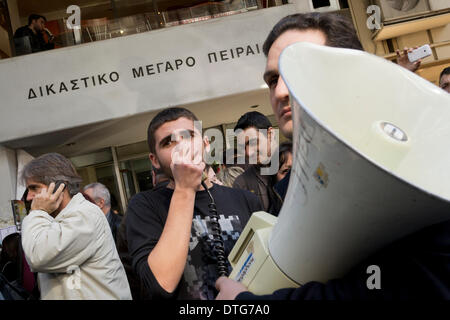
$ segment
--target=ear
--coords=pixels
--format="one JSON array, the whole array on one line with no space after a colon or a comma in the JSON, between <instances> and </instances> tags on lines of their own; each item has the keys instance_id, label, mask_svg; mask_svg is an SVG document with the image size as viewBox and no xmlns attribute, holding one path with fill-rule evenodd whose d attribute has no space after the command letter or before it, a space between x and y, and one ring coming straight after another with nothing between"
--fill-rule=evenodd
<instances>
[{"instance_id":1,"label":"ear","mask_svg":"<svg viewBox=\"0 0 450 320\"><path fill-rule=\"evenodd\" d=\"M104 208L105 204L105 200L101 198L99 198L98 201L98 206L102 209Z\"/></svg>"},{"instance_id":2,"label":"ear","mask_svg":"<svg viewBox=\"0 0 450 320\"><path fill-rule=\"evenodd\" d=\"M159 163L159 161L157 157L154 153L150 153L149 156L149 158L152 164L152 166L156 168L156 169L160 169L161 167Z\"/></svg>"}]
</instances>

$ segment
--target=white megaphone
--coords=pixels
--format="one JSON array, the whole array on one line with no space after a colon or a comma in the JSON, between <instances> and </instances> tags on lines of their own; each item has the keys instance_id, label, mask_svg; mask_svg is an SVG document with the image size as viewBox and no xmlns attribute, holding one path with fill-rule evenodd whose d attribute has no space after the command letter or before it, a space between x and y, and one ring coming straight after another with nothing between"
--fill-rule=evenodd
<instances>
[{"instance_id":1,"label":"white megaphone","mask_svg":"<svg viewBox=\"0 0 450 320\"><path fill-rule=\"evenodd\" d=\"M286 48L280 57L279 70L289 90L294 123L293 144L293 166L286 198L278 218L262 212L254 213L229 256L233 269L230 278L240 281L256 294L268 294L279 288L298 286L310 281L322 282L345 275L351 268L371 254L396 240L430 225L450 219L450 95L426 80L387 60L361 51L323 46L306 43L297 43Z\"/></svg>"}]
</instances>

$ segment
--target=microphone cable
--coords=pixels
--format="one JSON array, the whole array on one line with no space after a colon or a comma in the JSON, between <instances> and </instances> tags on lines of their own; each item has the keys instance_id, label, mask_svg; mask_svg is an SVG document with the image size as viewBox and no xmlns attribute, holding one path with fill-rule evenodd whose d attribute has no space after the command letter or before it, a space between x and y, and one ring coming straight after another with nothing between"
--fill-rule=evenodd
<instances>
[{"instance_id":1,"label":"microphone cable","mask_svg":"<svg viewBox=\"0 0 450 320\"><path fill-rule=\"evenodd\" d=\"M210 203L208 206L210 214L212 234L213 238L213 243L214 253L217 259L217 268L219 276L227 276L228 274L227 262L225 254L224 243L222 237L222 232L219 221L219 216L217 210L216 204L205 182L202 180L201 184L206 191L210 199Z\"/></svg>"}]
</instances>

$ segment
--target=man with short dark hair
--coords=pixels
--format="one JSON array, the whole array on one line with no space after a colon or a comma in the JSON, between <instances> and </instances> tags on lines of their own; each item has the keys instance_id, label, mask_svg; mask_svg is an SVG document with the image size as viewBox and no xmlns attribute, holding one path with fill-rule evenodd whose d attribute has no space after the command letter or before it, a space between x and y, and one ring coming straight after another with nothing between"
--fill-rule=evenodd
<instances>
[{"instance_id":1,"label":"man with short dark hair","mask_svg":"<svg viewBox=\"0 0 450 320\"><path fill-rule=\"evenodd\" d=\"M204 175L205 167L203 152L209 147L207 139L203 139L201 130L193 123L198 120L193 113L184 108L169 108L158 113L149 124L148 131L149 157L153 167L162 170L170 180L168 186L138 193L130 201L126 215L128 248L133 261L133 268L146 288L146 292L150 298L213 299L216 293L214 284L219 275L219 268L224 267L228 272L231 268L226 258L252 213L262 209L257 197L247 191L230 188L211 183L208 177ZM220 217L217 224L208 190L215 201L217 213ZM203 179L208 191L200 184Z\"/></svg>"},{"instance_id":2,"label":"man with short dark hair","mask_svg":"<svg viewBox=\"0 0 450 320\"><path fill-rule=\"evenodd\" d=\"M49 153L34 159L25 166L22 172L22 178L28 190L27 201L32 201L30 214L22 222L22 245L28 263L33 272L38 272L39 285L42 299L48 300L85 299L100 299L104 300L117 299L131 299L130 290L125 273L117 252L107 220L99 207L87 200L79 192L81 180L70 160L57 153Z\"/></svg>"},{"instance_id":3,"label":"man with short dark hair","mask_svg":"<svg viewBox=\"0 0 450 320\"><path fill-rule=\"evenodd\" d=\"M270 160L272 156L272 139L274 139L274 130L269 119L260 112L255 111L248 112L241 116L234 129L235 133L244 146L238 146L238 149L245 148L246 161L250 164L246 171L241 175L237 177L233 184L233 187L250 191L257 195L262 204L265 211L277 215L281 207L282 202L273 189L273 186L276 181L275 175L268 175L262 174L261 169L270 165ZM251 160L257 163L251 163Z\"/></svg>"},{"instance_id":4,"label":"man with short dark hair","mask_svg":"<svg viewBox=\"0 0 450 320\"><path fill-rule=\"evenodd\" d=\"M28 25L18 28L14 34L14 38L19 40L28 41L31 47L31 52L38 52L46 50L54 49L54 37L49 30L45 27L46 19L44 16L37 14L31 14L28 19ZM44 39L44 32L46 33L49 39L47 43Z\"/></svg>"},{"instance_id":5,"label":"man with short dark hair","mask_svg":"<svg viewBox=\"0 0 450 320\"><path fill-rule=\"evenodd\" d=\"M337 14L308 13L306 14L295 14L287 16L280 20L274 27L269 34L263 46L263 51L267 58L266 67L263 78L269 88L269 94L273 112L278 123L280 130L285 137L292 140L293 126L288 89L279 74L278 65L279 56L284 48L294 43L303 41L328 46L354 49L359 50L363 49L352 24L347 18ZM290 177L290 171L284 179L278 182L274 187L275 190L282 199L285 197Z\"/></svg>"},{"instance_id":6,"label":"man with short dark hair","mask_svg":"<svg viewBox=\"0 0 450 320\"><path fill-rule=\"evenodd\" d=\"M341 278L322 283L311 281L303 284L298 288L289 288L277 290L273 294L258 296L248 292L245 286L228 278L222 277L217 280L216 287L220 291L217 299L260 300L260 299L283 300L392 300L419 299L450 299L450 283L448 282L450 266L450 220L422 229L387 246L357 265L349 272ZM269 87L272 107L282 132L292 139L293 129L289 92L278 70L278 61L282 50L291 44L303 41L323 45L356 49L361 49L356 33L348 20L336 14L309 13L288 16L280 20L272 30L264 44L264 51L267 57L266 69L264 78ZM381 290L371 290L367 285L368 278L367 267L373 265L378 266L381 271ZM288 175L281 181L286 183L284 187L286 192L289 179ZM295 250L295 244L292 244L291 250Z\"/></svg>"},{"instance_id":7,"label":"man with short dark hair","mask_svg":"<svg viewBox=\"0 0 450 320\"><path fill-rule=\"evenodd\" d=\"M439 77L439 84L440 88L441 88L449 93L450 93L450 67L446 67L441 73Z\"/></svg>"},{"instance_id":8,"label":"man with short dark hair","mask_svg":"<svg viewBox=\"0 0 450 320\"><path fill-rule=\"evenodd\" d=\"M277 23L269 34L263 46L263 51L267 58L266 67L263 78L269 88L270 99L273 111L279 125L279 127L284 136L292 140L292 134L293 132L291 110L289 98L289 93L283 80L281 79L278 68L278 61L282 50L289 45L294 43L303 41L323 45L361 50L363 49L351 22L343 16L336 14L309 13L307 14L296 14L288 16L282 19Z\"/></svg>"}]
</instances>

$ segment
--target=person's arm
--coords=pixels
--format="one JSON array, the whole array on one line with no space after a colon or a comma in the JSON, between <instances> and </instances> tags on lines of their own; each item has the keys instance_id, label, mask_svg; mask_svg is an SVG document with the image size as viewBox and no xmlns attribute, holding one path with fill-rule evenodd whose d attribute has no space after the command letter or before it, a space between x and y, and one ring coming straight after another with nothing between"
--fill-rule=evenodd
<instances>
[{"instance_id":1,"label":"person's arm","mask_svg":"<svg viewBox=\"0 0 450 320\"><path fill-rule=\"evenodd\" d=\"M179 188L175 188L172 198L167 219L161 236L158 242L147 258L148 264L159 284L167 292L172 293L177 287L183 273L187 257L192 222L195 197L195 190Z\"/></svg>"},{"instance_id":2,"label":"person's arm","mask_svg":"<svg viewBox=\"0 0 450 320\"><path fill-rule=\"evenodd\" d=\"M310 282L298 288L287 288L276 290L272 294L262 295L257 295L252 293L242 284L226 277L221 277L216 282L216 288L219 292L215 300L342 300L364 298L361 296L349 296L347 291L339 292L339 285L335 282L331 282L327 284L323 284L318 282Z\"/></svg>"},{"instance_id":3,"label":"person's arm","mask_svg":"<svg viewBox=\"0 0 450 320\"><path fill-rule=\"evenodd\" d=\"M129 255L132 269L139 279L145 288L149 298L162 298L166 299L171 298L172 295L168 293L160 286L148 264L148 256L157 243L162 233L166 216L163 212L167 206L165 197L161 196L158 193L154 192L139 193L130 199L125 216L126 226L127 254Z\"/></svg>"},{"instance_id":4,"label":"person's arm","mask_svg":"<svg viewBox=\"0 0 450 320\"><path fill-rule=\"evenodd\" d=\"M59 221L55 219L45 212L36 210L30 213L24 220L22 226L22 244L28 263L34 272L51 272L56 273L61 272L65 273L70 266L79 266L91 256L93 252L92 241L96 231L93 223L87 221L83 212L77 211L72 211Z\"/></svg>"},{"instance_id":5,"label":"person's arm","mask_svg":"<svg viewBox=\"0 0 450 320\"><path fill-rule=\"evenodd\" d=\"M285 288L277 290L270 294L261 295L257 295L251 292L242 284L231 279L223 277L219 278L216 282L216 287L219 293L215 300L361 300L365 300L380 297L384 292L369 291L366 286L366 280L369 275L364 275L357 279L350 277L343 279L331 280L325 284L313 281L305 284L297 288Z\"/></svg>"},{"instance_id":6,"label":"person's arm","mask_svg":"<svg viewBox=\"0 0 450 320\"><path fill-rule=\"evenodd\" d=\"M175 184L174 192L171 200L168 215L162 234L155 247L150 253L148 257L148 264L158 282L163 289L171 294L177 287L183 273L187 259L192 223L196 190L197 190L201 182L202 173L205 167L204 163L197 165L180 163L176 164L172 163L171 167L174 178Z\"/></svg>"},{"instance_id":7,"label":"person's arm","mask_svg":"<svg viewBox=\"0 0 450 320\"><path fill-rule=\"evenodd\" d=\"M224 297L227 293L235 297L229 299L242 300L355 300L364 299L366 296L348 296L346 292L338 292L333 286L327 285L317 282L309 282L306 284L298 288L285 288L274 291L272 294L264 295L255 295L247 290L240 290L235 292L229 291L235 286L230 286L222 297L218 297L219 300L225 300Z\"/></svg>"},{"instance_id":8,"label":"person's arm","mask_svg":"<svg viewBox=\"0 0 450 320\"><path fill-rule=\"evenodd\" d=\"M244 285L227 277L222 276L217 279L215 285L216 288L219 292L217 296L216 295L216 300L235 300L238 295L245 292L250 294L252 295Z\"/></svg>"},{"instance_id":9,"label":"person's arm","mask_svg":"<svg viewBox=\"0 0 450 320\"><path fill-rule=\"evenodd\" d=\"M73 266L79 266L91 256L94 250L92 243L96 230L95 218L93 212L82 212L79 210L75 210L61 214L54 218L49 215L58 207L62 200L62 186L53 194L54 185L51 184L48 190L43 190L41 194L35 197L32 204L32 210L22 223L22 246L28 262L33 271L38 272L66 272L68 267Z\"/></svg>"},{"instance_id":10,"label":"person's arm","mask_svg":"<svg viewBox=\"0 0 450 320\"><path fill-rule=\"evenodd\" d=\"M289 288L281 289L267 295L256 295L250 292L241 284L227 278L219 278L216 283L216 287L220 292L216 299L228 300L232 299L241 300L387 300L424 299L450 299L450 287L448 283L448 270L450 270L450 220L423 229L404 238L394 243L374 254L351 270L344 277L323 283L313 281L296 288ZM368 272L368 266L379 266L379 288L369 288L368 284L373 282L372 272Z\"/></svg>"}]
</instances>

